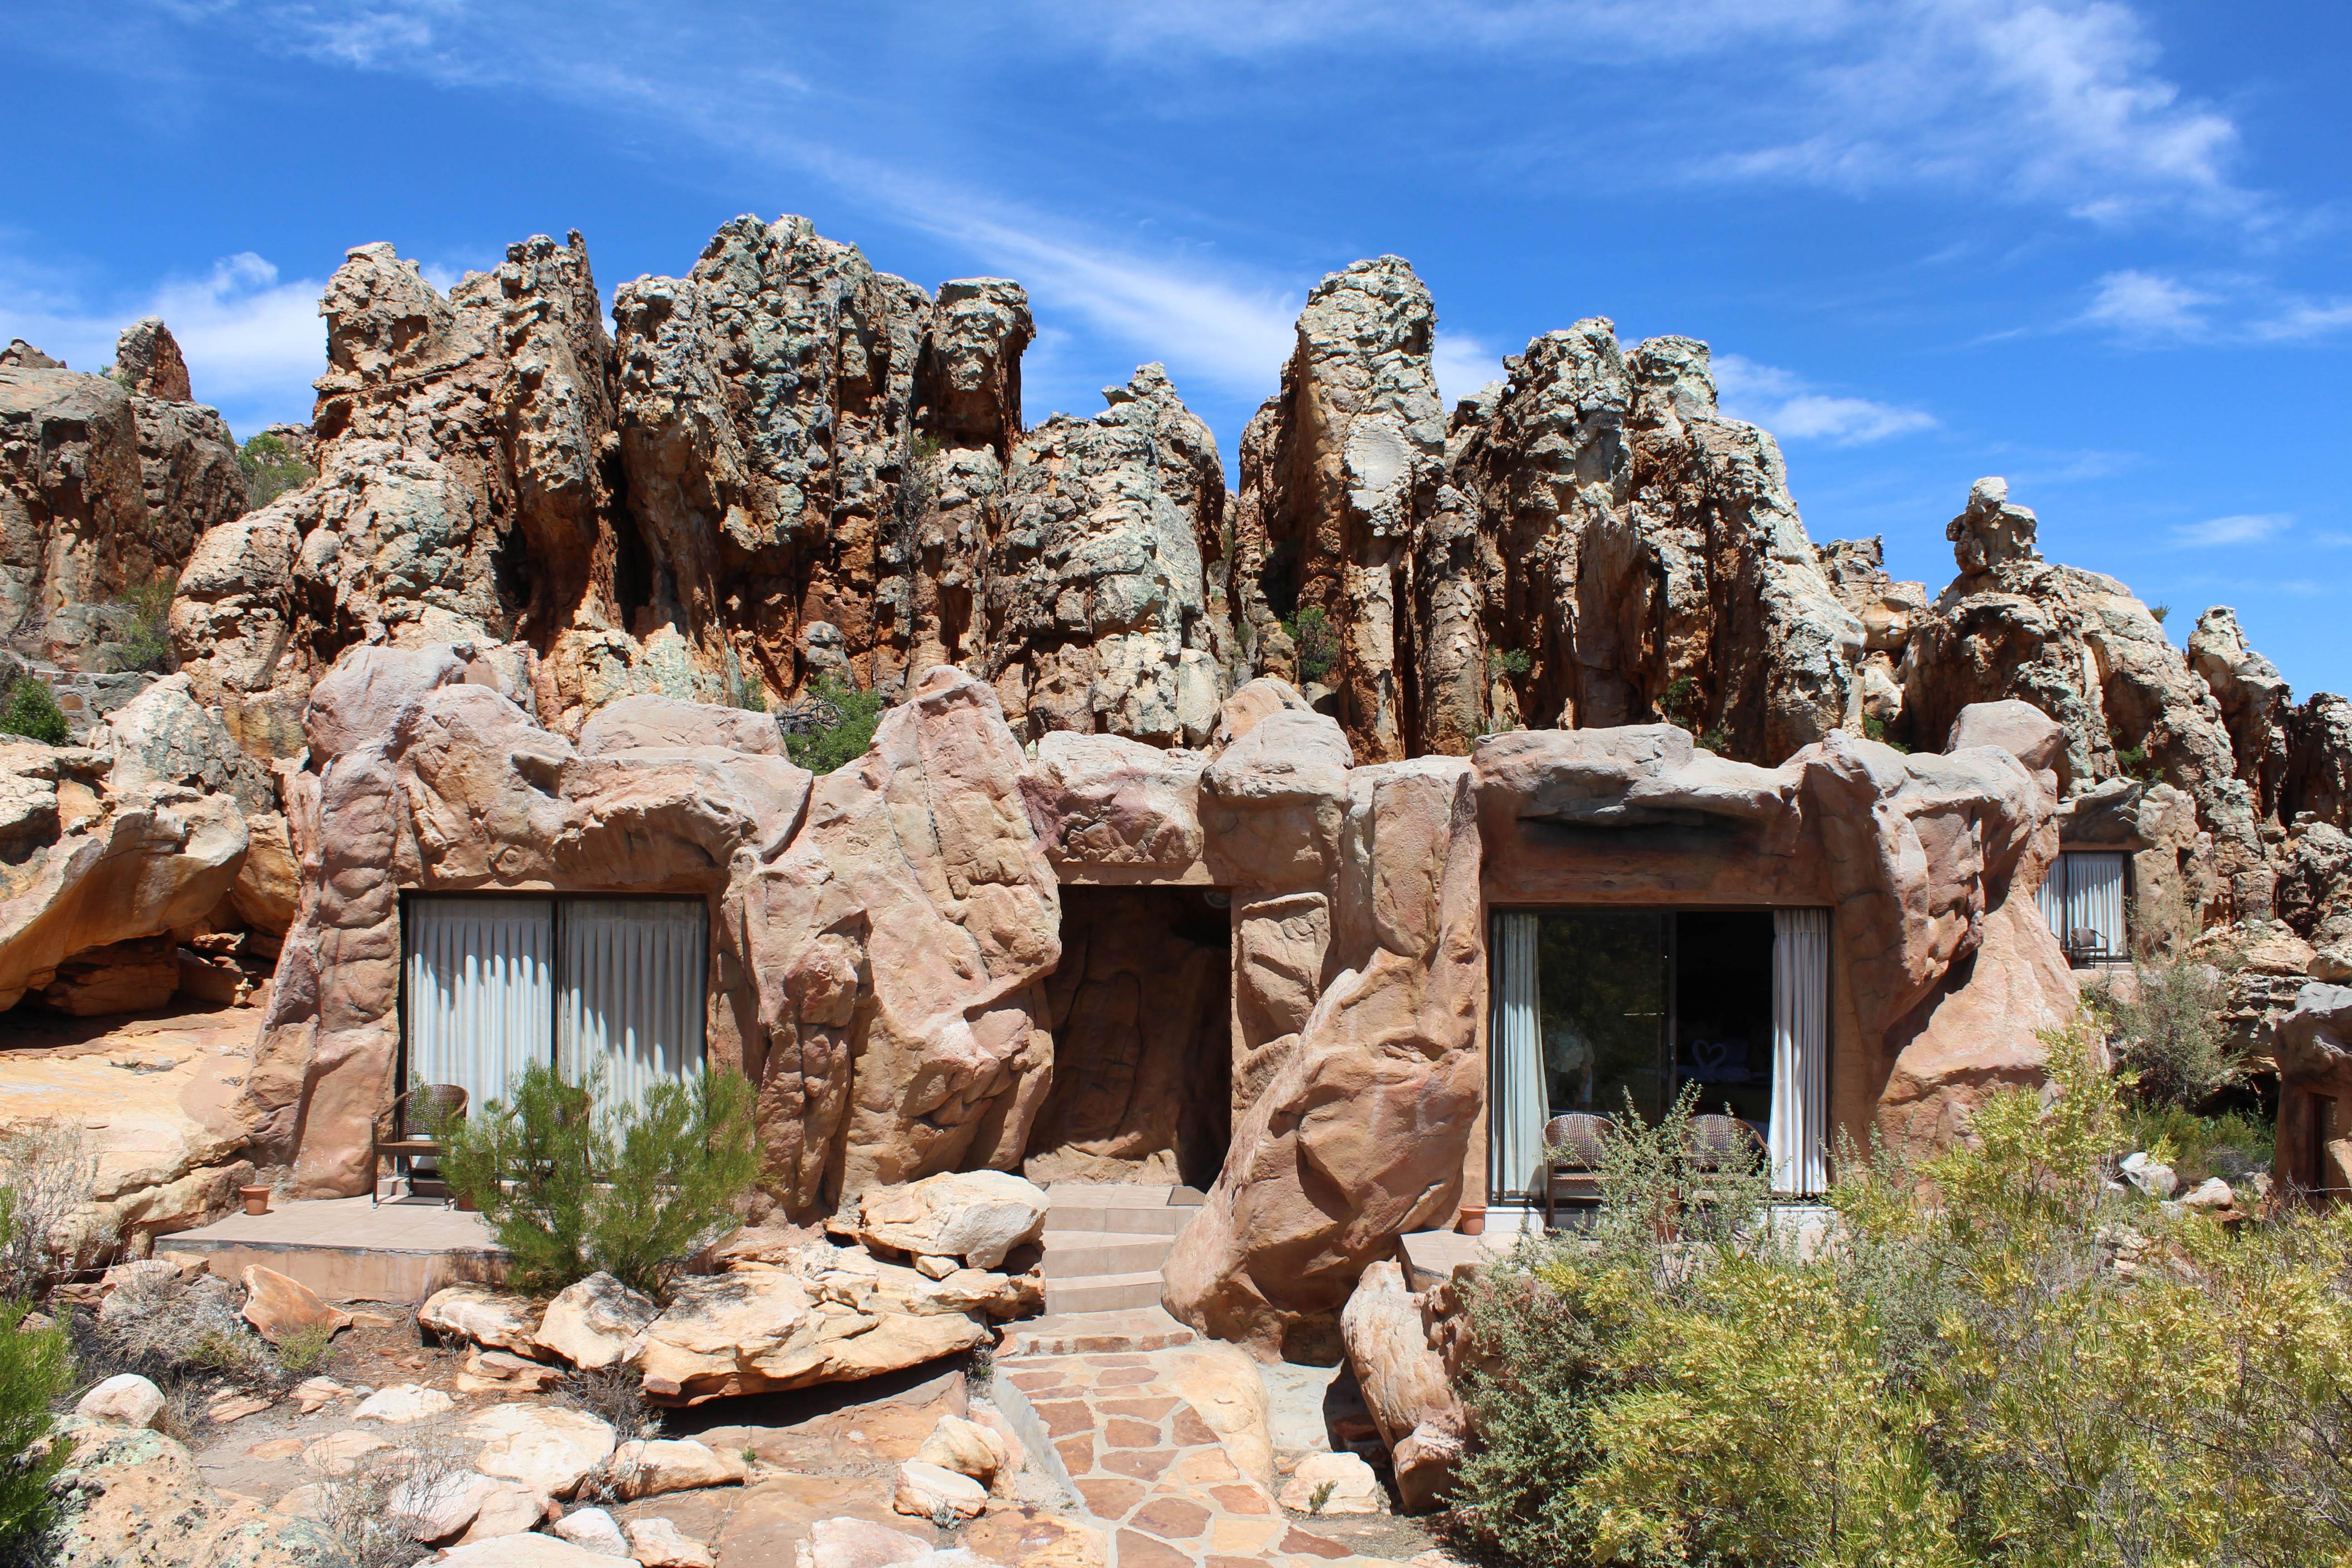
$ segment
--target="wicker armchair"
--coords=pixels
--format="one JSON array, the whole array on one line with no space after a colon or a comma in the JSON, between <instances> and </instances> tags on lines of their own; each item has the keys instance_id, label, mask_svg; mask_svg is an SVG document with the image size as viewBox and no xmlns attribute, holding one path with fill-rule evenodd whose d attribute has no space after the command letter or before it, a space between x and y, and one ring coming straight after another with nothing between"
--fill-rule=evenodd
<instances>
[{"instance_id":1,"label":"wicker armchair","mask_svg":"<svg viewBox=\"0 0 2352 1568\"><path fill-rule=\"evenodd\" d=\"M458 1086L428 1084L415 1087L395 1098L386 1110L376 1118L372 1129L371 1194L374 1202L381 1203L383 1161L386 1158L415 1160L437 1156L446 1152L440 1134L449 1122L464 1119L468 1102L468 1091ZM415 1178L412 1173L410 1191L415 1194Z\"/></svg>"},{"instance_id":2,"label":"wicker armchair","mask_svg":"<svg viewBox=\"0 0 2352 1568\"><path fill-rule=\"evenodd\" d=\"M1573 1111L1552 1119L1545 1126L1544 1202L1546 1229L1554 1227L1558 1194L1563 1180L1570 1184L1571 1198L1598 1200L1603 1182L1599 1171L1604 1140L1614 1128L1609 1117Z\"/></svg>"},{"instance_id":3,"label":"wicker armchair","mask_svg":"<svg viewBox=\"0 0 2352 1568\"><path fill-rule=\"evenodd\" d=\"M1752 1122L1726 1114L1701 1114L1691 1117L1685 1144L1694 1164L1703 1169L1723 1169L1739 1165L1768 1151L1767 1140Z\"/></svg>"}]
</instances>

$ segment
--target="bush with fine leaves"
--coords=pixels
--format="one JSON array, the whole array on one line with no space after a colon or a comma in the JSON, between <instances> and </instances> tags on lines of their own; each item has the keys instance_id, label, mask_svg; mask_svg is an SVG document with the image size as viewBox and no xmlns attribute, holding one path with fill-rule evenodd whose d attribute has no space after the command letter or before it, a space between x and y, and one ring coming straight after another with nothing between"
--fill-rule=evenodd
<instances>
[{"instance_id":1,"label":"bush with fine leaves","mask_svg":"<svg viewBox=\"0 0 2352 1568\"><path fill-rule=\"evenodd\" d=\"M14 1562L21 1555L37 1559L37 1548L55 1519L48 1482L67 1460L69 1446L59 1442L40 1449L51 1424L50 1405L70 1384L73 1367L65 1333L54 1325L28 1332L21 1325L30 1308L26 1300L0 1299L0 1562ZM0 1187L0 1240L14 1233L14 1193Z\"/></svg>"},{"instance_id":2,"label":"bush with fine leaves","mask_svg":"<svg viewBox=\"0 0 2352 1568\"><path fill-rule=\"evenodd\" d=\"M1477 1436L1449 1524L1473 1545L1510 1563L2049 1568L2352 1564L2352 1205L2290 1209L2234 1226L2115 1187L2112 1161L2130 1142L2124 1102L2081 1029L2051 1039L2050 1090L2003 1089L1977 1107L1965 1141L1920 1165L1842 1148L1830 1235L1801 1237L1760 1194L1673 1169L1668 1137L1633 1149L1594 1233L1528 1245L1475 1285L1468 1398ZM1701 1192L1716 1213L1695 1230L1675 1218Z\"/></svg>"},{"instance_id":3,"label":"bush with fine leaves","mask_svg":"<svg viewBox=\"0 0 2352 1568\"><path fill-rule=\"evenodd\" d=\"M641 1105L600 1108L602 1075L575 1085L546 1065L532 1065L515 1079L507 1097L447 1127L441 1168L452 1189L478 1206L514 1259L514 1281L528 1290L554 1290L603 1269L636 1289L659 1296L689 1258L733 1223L733 1210L755 1180L760 1167L751 1087L740 1074L718 1069L651 1088Z\"/></svg>"}]
</instances>

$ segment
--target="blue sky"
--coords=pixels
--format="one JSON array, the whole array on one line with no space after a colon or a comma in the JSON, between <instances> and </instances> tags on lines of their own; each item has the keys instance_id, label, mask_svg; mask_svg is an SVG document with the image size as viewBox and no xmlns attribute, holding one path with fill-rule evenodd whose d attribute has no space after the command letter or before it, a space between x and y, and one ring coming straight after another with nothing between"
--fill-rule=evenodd
<instances>
[{"instance_id":1,"label":"blue sky","mask_svg":"<svg viewBox=\"0 0 2352 1568\"><path fill-rule=\"evenodd\" d=\"M1276 383L1303 294L1324 271L1382 251L1411 258L1438 300L1441 382L1467 392L1534 334L1600 313L1627 339L1673 331L1710 341L1728 406L1779 434L1813 538L1884 533L1895 570L1939 589L1952 573L1942 529L1978 475L2000 472L2042 518L2045 554L2122 576L2185 633L2207 604L2230 603L2299 691L2352 689L2352 641L2336 620L2352 583L2352 296L2345 187L2352 6L2106 0L1355 0L815 5L439 0L281 4L268 0L13 0L1 15L0 330L94 370L125 321L160 310L186 346L198 390L242 432L307 415L321 350L314 298L347 246L388 238L445 282L532 232L583 231L602 285L688 268L712 229L734 214L797 212L921 284L985 272L1028 284L1042 333L1025 366L1028 416L1100 406L1095 389L1159 358L1226 446Z\"/></svg>"}]
</instances>

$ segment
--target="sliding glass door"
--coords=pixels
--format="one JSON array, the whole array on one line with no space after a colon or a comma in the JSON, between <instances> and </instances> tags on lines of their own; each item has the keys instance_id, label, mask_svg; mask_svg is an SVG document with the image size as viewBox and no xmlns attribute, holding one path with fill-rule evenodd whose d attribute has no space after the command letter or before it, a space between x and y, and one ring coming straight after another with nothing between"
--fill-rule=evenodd
<instances>
[{"instance_id":1,"label":"sliding glass door","mask_svg":"<svg viewBox=\"0 0 2352 1568\"><path fill-rule=\"evenodd\" d=\"M404 905L404 1085L449 1084L465 1089L473 1106L506 1097L511 1081L530 1063L555 1063L572 1082L601 1073L604 1105L636 1104L655 1082L684 1080L702 1066L707 998L707 910L700 900L565 898L450 895L411 897Z\"/></svg>"},{"instance_id":2,"label":"sliding glass door","mask_svg":"<svg viewBox=\"0 0 2352 1568\"><path fill-rule=\"evenodd\" d=\"M1829 1026L1829 922L1827 910L1697 910L1549 909L1496 912L1491 938L1490 1189L1498 1203L1541 1198L1543 1125L1572 1111L1656 1122L1686 1086L1700 1113L1728 1114L1748 1122L1769 1147L1776 1188L1813 1193L1824 1186Z\"/></svg>"}]
</instances>

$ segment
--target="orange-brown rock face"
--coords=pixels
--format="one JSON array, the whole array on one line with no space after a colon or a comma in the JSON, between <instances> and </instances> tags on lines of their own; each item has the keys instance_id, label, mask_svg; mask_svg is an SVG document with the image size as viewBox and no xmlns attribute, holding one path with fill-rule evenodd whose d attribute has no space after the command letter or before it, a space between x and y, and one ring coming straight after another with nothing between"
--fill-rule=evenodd
<instances>
[{"instance_id":1,"label":"orange-brown rock face","mask_svg":"<svg viewBox=\"0 0 2352 1568\"><path fill-rule=\"evenodd\" d=\"M735 710L646 695L616 703L572 742L540 726L468 647L354 648L316 686L306 718L314 773L297 774L303 892L240 1111L313 1196L365 1190L368 1121L389 1102L398 1051L399 891L522 889L700 894L713 914L709 1056L743 1069L758 1088L771 1200L802 1217L838 1193L953 1168L1015 1165L1051 1070L1051 1042L1036 1026L1036 984L1057 962L1059 926L1055 884L1020 799L1020 758L989 687L954 670L937 670L880 726L867 756L817 782L782 757L774 724Z\"/></svg>"}]
</instances>

